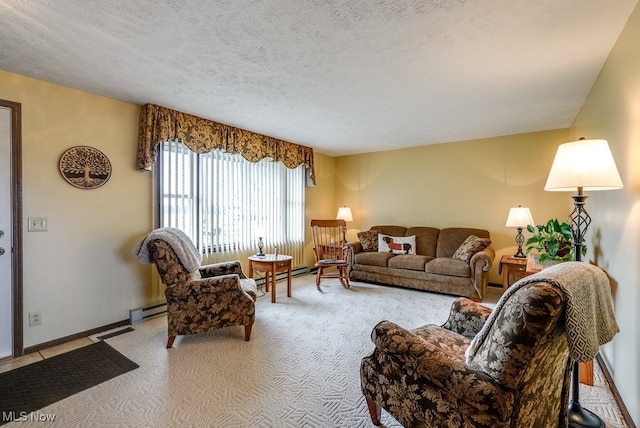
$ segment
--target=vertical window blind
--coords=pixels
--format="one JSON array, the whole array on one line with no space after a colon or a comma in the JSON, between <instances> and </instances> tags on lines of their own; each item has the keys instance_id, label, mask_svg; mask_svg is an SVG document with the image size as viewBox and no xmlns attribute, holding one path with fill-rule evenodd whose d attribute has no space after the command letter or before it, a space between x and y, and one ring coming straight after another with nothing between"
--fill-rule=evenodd
<instances>
[{"instance_id":1,"label":"vertical window blind","mask_svg":"<svg viewBox=\"0 0 640 428\"><path fill-rule=\"evenodd\" d=\"M160 145L158 158L157 183L158 217L160 227L174 227L183 230L203 254L203 264L235 259L244 260L248 256L257 252L258 233L263 234L265 252L273 252L273 247L278 247L279 253L293 255L295 266L303 261L304 243L305 187L306 173L304 164L295 169L286 168L282 163L264 159L257 163L249 162L239 155L216 150L202 154L191 151L178 140L167 140Z\"/></svg>"}]
</instances>

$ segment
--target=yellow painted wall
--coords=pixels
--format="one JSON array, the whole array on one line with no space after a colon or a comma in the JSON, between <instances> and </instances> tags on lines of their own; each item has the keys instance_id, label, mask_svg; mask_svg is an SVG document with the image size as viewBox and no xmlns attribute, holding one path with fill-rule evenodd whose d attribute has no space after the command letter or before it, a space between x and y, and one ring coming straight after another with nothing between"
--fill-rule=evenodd
<instances>
[{"instance_id":1,"label":"yellow painted wall","mask_svg":"<svg viewBox=\"0 0 640 428\"><path fill-rule=\"evenodd\" d=\"M529 207L537 224L552 218L566 219L570 202L566 195L542 190L558 145L570 138L569 129L558 130L443 144L341 157L336 159L336 198L352 208L354 223L349 225L348 236L349 241L357 240L356 233L377 224L397 224L405 226L460 227L475 227L489 230L496 253L496 261L490 275L490 282L501 283L497 262L502 254L514 254L517 249L514 239L517 230L504 227L510 207L521 205Z\"/></svg>"},{"instance_id":2,"label":"yellow painted wall","mask_svg":"<svg viewBox=\"0 0 640 428\"><path fill-rule=\"evenodd\" d=\"M316 186L312 188L307 188L305 198L305 223L307 226L305 229L305 240L306 244L304 254L304 264L311 267L315 264L310 227L309 227L311 219L330 219L335 218L340 203L336 201L335 194L335 179L336 175L335 158L316 152L314 154L314 163L316 178Z\"/></svg>"},{"instance_id":3,"label":"yellow painted wall","mask_svg":"<svg viewBox=\"0 0 640 428\"><path fill-rule=\"evenodd\" d=\"M151 173L134 170L136 151L139 107L0 70L0 98L22 103L22 118L24 270L24 343L27 347L129 318L128 310L144 303L147 292L149 267L138 264L130 251L137 241L151 226ZM65 149L79 145L93 146L106 154L112 165L113 172L109 182L95 190L81 190L68 184L61 178L58 162ZM27 217L48 217L48 232L27 232ZM39 326L28 327L28 312L41 311L43 323Z\"/></svg>"},{"instance_id":4,"label":"yellow painted wall","mask_svg":"<svg viewBox=\"0 0 640 428\"><path fill-rule=\"evenodd\" d=\"M640 43L640 6L636 6L590 93L574 123L576 135L592 138L603 138L608 140L625 188L614 191L590 192L587 207L593 221L589 229L587 241L596 251L588 256L591 261L606 269L613 282L614 307L621 330L611 343L604 346L601 351L610 367L617 387L636 425L640 424L640 214L640 57L638 48Z\"/></svg>"},{"instance_id":5,"label":"yellow painted wall","mask_svg":"<svg viewBox=\"0 0 640 428\"><path fill-rule=\"evenodd\" d=\"M152 303L163 293L152 279L153 265L140 265L130 251L138 240L152 228L152 173L135 170L139 116L139 106L76 90L0 70L0 98L21 103L22 117L24 264L24 346L29 347L127 319L130 309ZM111 178L104 186L93 190L83 190L72 187L62 179L58 167L60 156L66 149L78 145L88 145L99 149L109 157L113 171ZM332 218L337 210L335 199L335 159L318 153L315 158L317 186L306 190L306 225L313 218ZM49 232L26 232L27 217L49 217ZM42 311L43 325L28 327L28 312ZM305 263L312 266L314 259L310 243L305 253Z\"/></svg>"}]
</instances>

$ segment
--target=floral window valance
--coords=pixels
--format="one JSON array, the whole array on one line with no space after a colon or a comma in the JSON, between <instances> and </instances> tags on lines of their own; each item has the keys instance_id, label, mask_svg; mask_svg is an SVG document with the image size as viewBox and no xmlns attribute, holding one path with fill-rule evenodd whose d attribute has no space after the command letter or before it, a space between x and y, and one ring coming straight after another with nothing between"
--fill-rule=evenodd
<instances>
[{"instance_id":1,"label":"floral window valance","mask_svg":"<svg viewBox=\"0 0 640 428\"><path fill-rule=\"evenodd\" d=\"M158 145L164 140L179 139L191 150L198 153L206 153L216 149L221 149L230 153L240 154L249 161L257 162L265 158L270 158L274 161L280 161L287 167L293 169L304 164L306 168L309 186L315 185L315 179L312 148L288 142L219 123L188 114L151 104L147 104L141 107L137 162L137 169L149 169L156 161Z\"/></svg>"}]
</instances>

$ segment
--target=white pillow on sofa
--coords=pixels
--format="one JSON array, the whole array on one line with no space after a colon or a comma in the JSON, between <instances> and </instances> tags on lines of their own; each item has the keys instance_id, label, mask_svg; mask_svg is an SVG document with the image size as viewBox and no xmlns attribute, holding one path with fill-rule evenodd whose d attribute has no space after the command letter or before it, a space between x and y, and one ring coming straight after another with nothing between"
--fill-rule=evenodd
<instances>
[{"instance_id":1,"label":"white pillow on sofa","mask_svg":"<svg viewBox=\"0 0 640 428\"><path fill-rule=\"evenodd\" d=\"M378 236L378 252L381 252L397 254L416 254L416 239L415 235L399 237L394 237L380 233Z\"/></svg>"}]
</instances>

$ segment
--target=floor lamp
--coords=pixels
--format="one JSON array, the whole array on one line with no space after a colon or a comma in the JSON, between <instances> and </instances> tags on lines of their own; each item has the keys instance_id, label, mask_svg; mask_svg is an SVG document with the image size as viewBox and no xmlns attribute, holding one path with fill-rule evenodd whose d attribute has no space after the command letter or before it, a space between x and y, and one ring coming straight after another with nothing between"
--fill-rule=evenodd
<instances>
[{"instance_id":1,"label":"floor lamp","mask_svg":"<svg viewBox=\"0 0 640 428\"><path fill-rule=\"evenodd\" d=\"M546 191L577 191L577 194L572 196L574 200L574 208L569 217L569 221L572 227L574 247L574 261L582 261L583 243L587 229L591 222L591 218L585 208L586 197L582 191L593 191L619 189L623 187L616 165L606 140L581 140L562 144L558 147L545 187ZM571 386L571 397L568 410L570 426L575 428L582 427L605 427L604 422L594 413L582 408L579 402L579 362L573 362Z\"/></svg>"}]
</instances>

